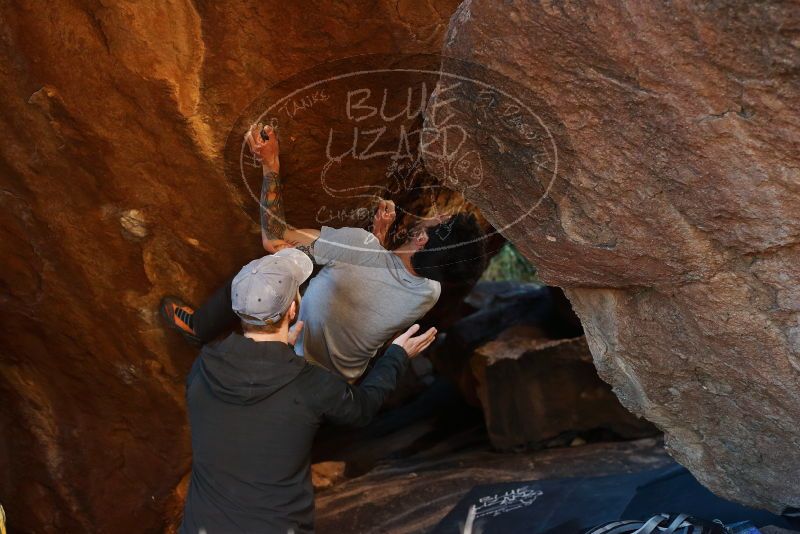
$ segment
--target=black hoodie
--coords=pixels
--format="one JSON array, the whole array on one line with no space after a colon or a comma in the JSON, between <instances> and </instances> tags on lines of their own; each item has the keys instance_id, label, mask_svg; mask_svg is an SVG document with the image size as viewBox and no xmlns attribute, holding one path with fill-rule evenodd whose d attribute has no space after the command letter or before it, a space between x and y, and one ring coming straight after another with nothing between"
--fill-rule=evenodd
<instances>
[{"instance_id":1,"label":"black hoodie","mask_svg":"<svg viewBox=\"0 0 800 534\"><path fill-rule=\"evenodd\" d=\"M339 424L362 425L368 423L394 388L407 360L405 351L394 343L359 386L351 386L342 378L297 356L288 345L278 342L257 342L235 333L217 344L205 346L194 363L187 381L187 398L193 454L192 475L185 506L181 534L266 533L313 532L313 490L310 477L310 451L316 430L323 419Z\"/></svg>"}]
</instances>

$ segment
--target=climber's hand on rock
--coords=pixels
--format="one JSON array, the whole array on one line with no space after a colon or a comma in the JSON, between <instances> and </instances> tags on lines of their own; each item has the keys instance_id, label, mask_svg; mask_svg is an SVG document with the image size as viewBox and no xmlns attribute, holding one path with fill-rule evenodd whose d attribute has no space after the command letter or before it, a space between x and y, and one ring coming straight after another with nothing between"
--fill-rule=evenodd
<instances>
[{"instance_id":1,"label":"climber's hand on rock","mask_svg":"<svg viewBox=\"0 0 800 534\"><path fill-rule=\"evenodd\" d=\"M279 173L279 145L276 132L270 125L264 126L260 124L252 124L245 136L245 138L251 151L256 158L260 160L265 171Z\"/></svg>"}]
</instances>

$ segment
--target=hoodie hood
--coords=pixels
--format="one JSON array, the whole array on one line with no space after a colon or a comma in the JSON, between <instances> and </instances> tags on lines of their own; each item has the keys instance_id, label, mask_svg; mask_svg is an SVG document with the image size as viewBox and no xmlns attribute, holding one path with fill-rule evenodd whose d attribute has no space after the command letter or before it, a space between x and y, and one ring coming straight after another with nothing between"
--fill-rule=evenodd
<instances>
[{"instance_id":1,"label":"hoodie hood","mask_svg":"<svg viewBox=\"0 0 800 534\"><path fill-rule=\"evenodd\" d=\"M215 396L228 403L246 405L258 402L274 394L296 378L306 365L304 359L297 356L287 344L279 342L257 342L235 333L218 343L204 346L197 361L197 371L209 386Z\"/></svg>"}]
</instances>

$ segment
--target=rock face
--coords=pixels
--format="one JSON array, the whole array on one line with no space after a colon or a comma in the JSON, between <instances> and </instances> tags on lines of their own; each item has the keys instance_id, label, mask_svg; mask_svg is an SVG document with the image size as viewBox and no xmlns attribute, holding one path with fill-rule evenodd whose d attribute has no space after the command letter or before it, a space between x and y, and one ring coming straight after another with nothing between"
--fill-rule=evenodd
<instances>
[{"instance_id":1,"label":"rock face","mask_svg":"<svg viewBox=\"0 0 800 534\"><path fill-rule=\"evenodd\" d=\"M83 3L59 0L41 7L14 0L0 4L0 251L2 255L0 307L0 497L13 531L107 532L142 531L160 531L178 513L190 456L183 402L183 381L195 352L159 326L155 308L163 293L177 293L197 303L238 266L260 253L253 210L240 186L224 178L227 135L264 88L321 62L364 53L438 52L455 0L325 3L260 1ZM798 162L798 12L791 2L547 2L532 2L467 1L452 20L444 52L486 65L510 80L537 121L525 122L514 108L480 94L484 134L455 170L458 184L537 265L548 283L564 286L585 324L595 362L627 407L665 428L673 454L709 486L730 497L776 509L799 504L800 428L800 294L797 289L800 222ZM319 179L307 172L303 141L286 136L283 175L292 180L286 202L288 220L299 226L318 224ZM341 199L329 207L336 213L358 207L360 199ZM474 124L474 111L438 100ZM474 169L483 168L486 179L476 188ZM324 135L308 138L325 147Z\"/></svg>"},{"instance_id":2,"label":"rock face","mask_svg":"<svg viewBox=\"0 0 800 534\"><path fill-rule=\"evenodd\" d=\"M800 258L800 36L800 6L795 2L639 2L623 0L578 2L466 0L451 19L443 54L478 64L509 79L507 86L481 90L464 86L458 98L443 98L428 107L428 127L443 130L434 112L461 123L470 134L455 156L480 162L483 170L481 187L455 184L536 265L544 282L564 287L583 323L596 366L626 407L663 428L671 454L710 488L728 498L775 511L800 506ZM429 166L447 180L449 169L434 152ZM470 68L444 61L444 68L469 77ZM516 91L526 107L511 105Z\"/></svg>"},{"instance_id":3,"label":"rock face","mask_svg":"<svg viewBox=\"0 0 800 534\"><path fill-rule=\"evenodd\" d=\"M19 0L0 5L0 181L0 289L0 499L14 532L159 532L182 501L176 486L189 469L190 454L183 399L184 379L196 352L160 327L156 311L161 295L174 292L197 303L236 268L261 252L252 209L241 210L242 193L224 178L222 156L227 134L239 115L267 86L321 62L363 53L439 52L447 19L458 3L454 0L328 3L255 1L86 3L58 0L41 7ZM294 177L287 199L287 217L296 225L314 224L315 208L299 192L316 190L313 178L293 171L290 159L282 174Z\"/></svg>"},{"instance_id":4,"label":"rock face","mask_svg":"<svg viewBox=\"0 0 800 534\"><path fill-rule=\"evenodd\" d=\"M626 439L640 438L653 435L658 432L651 424L638 418L622 407L609 386L598 377L585 338L550 340L539 337L538 329L527 326L510 327L496 339L478 348L470 360L471 368L478 384L477 391L483 411L490 440L495 448L506 451L533 446L540 446L566 433L574 436L587 431L604 430Z\"/></svg>"}]
</instances>

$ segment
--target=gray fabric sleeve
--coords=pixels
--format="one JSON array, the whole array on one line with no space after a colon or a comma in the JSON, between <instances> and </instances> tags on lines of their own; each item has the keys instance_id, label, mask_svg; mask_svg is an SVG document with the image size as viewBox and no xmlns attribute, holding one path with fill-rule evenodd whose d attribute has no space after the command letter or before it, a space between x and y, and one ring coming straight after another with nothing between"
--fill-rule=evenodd
<instances>
[{"instance_id":1,"label":"gray fabric sleeve","mask_svg":"<svg viewBox=\"0 0 800 534\"><path fill-rule=\"evenodd\" d=\"M337 229L325 226L321 229L319 238L314 242L313 261L319 265L325 265L332 261L354 264L362 264L365 256L374 255L374 251L378 248L382 248L373 234L363 229L347 227Z\"/></svg>"}]
</instances>

